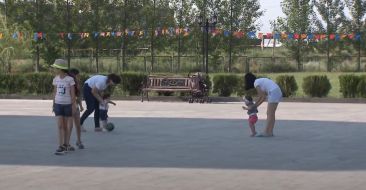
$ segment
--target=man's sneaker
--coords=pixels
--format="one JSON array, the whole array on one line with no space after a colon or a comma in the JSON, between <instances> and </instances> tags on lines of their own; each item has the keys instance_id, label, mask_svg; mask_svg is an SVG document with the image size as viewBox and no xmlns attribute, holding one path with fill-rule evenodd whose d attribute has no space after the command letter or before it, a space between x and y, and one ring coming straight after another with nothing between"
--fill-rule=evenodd
<instances>
[{"instance_id":1,"label":"man's sneaker","mask_svg":"<svg viewBox=\"0 0 366 190\"><path fill-rule=\"evenodd\" d=\"M102 132L104 130L102 128L98 127L99 128L95 128L95 132Z\"/></svg>"},{"instance_id":2,"label":"man's sneaker","mask_svg":"<svg viewBox=\"0 0 366 190\"><path fill-rule=\"evenodd\" d=\"M82 142L78 143L80 142L76 142L76 146L80 149L84 149L84 144L83 146Z\"/></svg>"},{"instance_id":3,"label":"man's sneaker","mask_svg":"<svg viewBox=\"0 0 366 190\"><path fill-rule=\"evenodd\" d=\"M63 146L59 146L55 153L55 155L64 155L66 152L65 147Z\"/></svg>"},{"instance_id":4,"label":"man's sneaker","mask_svg":"<svg viewBox=\"0 0 366 190\"><path fill-rule=\"evenodd\" d=\"M75 151L75 148L70 145L63 145L65 146L67 151Z\"/></svg>"}]
</instances>

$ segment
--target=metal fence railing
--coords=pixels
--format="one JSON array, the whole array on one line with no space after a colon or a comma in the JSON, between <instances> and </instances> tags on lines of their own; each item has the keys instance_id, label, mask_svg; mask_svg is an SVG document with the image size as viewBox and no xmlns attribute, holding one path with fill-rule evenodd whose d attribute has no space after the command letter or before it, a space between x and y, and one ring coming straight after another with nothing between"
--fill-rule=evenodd
<instances>
[{"instance_id":1,"label":"metal fence railing","mask_svg":"<svg viewBox=\"0 0 366 190\"><path fill-rule=\"evenodd\" d=\"M71 67L77 68L84 72L91 73L108 73L113 72L117 73L126 71L156 73L187 73L197 71L205 71L205 67L202 59L202 55L185 55L181 56L173 55L160 55L154 56L154 64L152 64L152 58L150 54L132 56L130 55L123 57L121 49L107 50L101 50L98 54L98 63L93 49L84 49L82 50L75 50L71 51L70 63ZM294 58L289 57L241 56L233 56L230 70L234 73L257 72L282 72L305 71L311 72L328 71L329 67L332 72L350 72L357 71L358 67L358 56L331 56L329 60L326 56L312 56L302 57L299 65ZM4 73L9 72L34 72L36 63L35 57L25 57L21 58L12 59L10 63L0 62L0 72ZM209 63L208 67L210 73L229 72L229 60L228 56L209 56ZM366 71L366 56L360 56L360 71ZM40 59L41 70L46 71L48 68L44 60ZM63 55L65 59L67 55L66 51Z\"/></svg>"}]
</instances>

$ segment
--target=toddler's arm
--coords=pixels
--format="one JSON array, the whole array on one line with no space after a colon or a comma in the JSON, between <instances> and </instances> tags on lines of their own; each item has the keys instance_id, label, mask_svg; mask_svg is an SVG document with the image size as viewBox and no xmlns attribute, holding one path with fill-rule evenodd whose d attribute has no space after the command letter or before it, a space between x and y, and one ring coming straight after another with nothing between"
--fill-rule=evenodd
<instances>
[{"instance_id":1,"label":"toddler's arm","mask_svg":"<svg viewBox=\"0 0 366 190\"><path fill-rule=\"evenodd\" d=\"M115 107L116 105L116 103L112 101L109 100L108 103L113 104Z\"/></svg>"}]
</instances>

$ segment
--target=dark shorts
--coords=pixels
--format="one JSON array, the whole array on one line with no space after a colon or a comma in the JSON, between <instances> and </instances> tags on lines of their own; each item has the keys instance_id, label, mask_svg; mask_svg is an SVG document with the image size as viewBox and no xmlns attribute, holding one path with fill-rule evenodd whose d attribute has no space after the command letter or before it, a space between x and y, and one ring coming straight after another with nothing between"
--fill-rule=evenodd
<instances>
[{"instance_id":1,"label":"dark shorts","mask_svg":"<svg viewBox=\"0 0 366 190\"><path fill-rule=\"evenodd\" d=\"M72 105L70 104L54 104L54 110L55 116L71 117L72 115Z\"/></svg>"},{"instance_id":2,"label":"dark shorts","mask_svg":"<svg viewBox=\"0 0 366 190\"><path fill-rule=\"evenodd\" d=\"M108 116L107 112L109 111L106 110L100 110L99 113L100 119L103 121L107 120Z\"/></svg>"}]
</instances>

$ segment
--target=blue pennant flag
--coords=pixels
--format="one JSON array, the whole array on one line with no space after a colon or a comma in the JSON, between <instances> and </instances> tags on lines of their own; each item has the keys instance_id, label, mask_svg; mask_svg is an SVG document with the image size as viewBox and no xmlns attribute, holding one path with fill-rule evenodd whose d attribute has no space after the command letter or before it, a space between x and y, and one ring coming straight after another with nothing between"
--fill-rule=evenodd
<instances>
[{"instance_id":1,"label":"blue pennant flag","mask_svg":"<svg viewBox=\"0 0 366 190\"><path fill-rule=\"evenodd\" d=\"M248 32L247 34L248 38L252 39L256 39L256 32L255 32L251 31L253 32Z\"/></svg>"},{"instance_id":2,"label":"blue pennant flag","mask_svg":"<svg viewBox=\"0 0 366 190\"><path fill-rule=\"evenodd\" d=\"M280 39L281 35L280 33L275 33L274 35L274 39Z\"/></svg>"},{"instance_id":3,"label":"blue pennant flag","mask_svg":"<svg viewBox=\"0 0 366 190\"><path fill-rule=\"evenodd\" d=\"M224 36L226 37L230 36L230 31L226 30L224 32Z\"/></svg>"},{"instance_id":4,"label":"blue pennant flag","mask_svg":"<svg viewBox=\"0 0 366 190\"><path fill-rule=\"evenodd\" d=\"M93 32L94 36L93 34L94 38L97 38L99 36L99 32Z\"/></svg>"},{"instance_id":5,"label":"blue pennant flag","mask_svg":"<svg viewBox=\"0 0 366 190\"><path fill-rule=\"evenodd\" d=\"M361 41L361 37L360 33L357 33L355 36L355 40L357 41Z\"/></svg>"},{"instance_id":6,"label":"blue pennant flag","mask_svg":"<svg viewBox=\"0 0 366 190\"><path fill-rule=\"evenodd\" d=\"M15 40L16 39L18 38L18 35L16 31L12 36Z\"/></svg>"},{"instance_id":7,"label":"blue pennant flag","mask_svg":"<svg viewBox=\"0 0 366 190\"><path fill-rule=\"evenodd\" d=\"M69 40L72 40L72 33L68 33L68 36L67 36Z\"/></svg>"}]
</instances>

